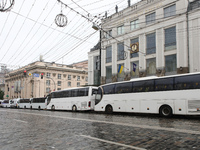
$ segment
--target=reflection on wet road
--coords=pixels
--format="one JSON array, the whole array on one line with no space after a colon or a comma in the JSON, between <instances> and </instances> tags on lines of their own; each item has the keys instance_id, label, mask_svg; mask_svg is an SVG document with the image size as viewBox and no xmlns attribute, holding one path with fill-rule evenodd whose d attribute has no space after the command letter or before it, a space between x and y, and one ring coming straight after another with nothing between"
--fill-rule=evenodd
<instances>
[{"instance_id":1,"label":"reflection on wet road","mask_svg":"<svg viewBox=\"0 0 200 150\"><path fill-rule=\"evenodd\" d=\"M0 111L1 116L0 123L0 149L33 150L53 149L86 150L101 149L99 150L133 149L153 149L151 150L160 149L200 149L200 128L199 124L200 122L199 118L187 118L183 117L165 118L154 116L138 116L124 114L122 115L117 114L111 115L92 113L76 113L61 111L43 111L19 109L5 109L1 108Z\"/></svg>"}]
</instances>

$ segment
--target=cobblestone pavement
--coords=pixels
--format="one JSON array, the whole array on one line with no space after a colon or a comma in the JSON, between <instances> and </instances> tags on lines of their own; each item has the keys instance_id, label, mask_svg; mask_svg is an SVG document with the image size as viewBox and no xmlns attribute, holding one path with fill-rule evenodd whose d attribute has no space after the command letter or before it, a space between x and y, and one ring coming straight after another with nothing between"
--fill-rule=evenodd
<instances>
[{"instance_id":1,"label":"cobblestone pavement","mask_svg":"<svg viewBox=\"0 0 200 150\"><path fill-rule=\"evenodd\" d=\"M160 149L160 150L169 149L175 150L179 149L183 150L200 149L200 117L192 118L178 117L168 118L164 118L156 116L133 115L123 114L124 115L116 114L108 115L104 114L79 112L75 113L62 111L43 111L23 109L12 109L0 108L0 150L68 150L123 150L136 149L140 150L145 149L155 150Z\"/></svg>"}]
</instances>

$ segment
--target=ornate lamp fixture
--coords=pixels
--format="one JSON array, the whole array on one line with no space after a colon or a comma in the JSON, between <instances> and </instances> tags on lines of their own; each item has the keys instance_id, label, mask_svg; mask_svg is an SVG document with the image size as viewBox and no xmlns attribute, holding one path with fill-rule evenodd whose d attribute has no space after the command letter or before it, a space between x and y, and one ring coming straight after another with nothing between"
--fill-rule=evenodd
<instances>
[{"instance_id":1,"label":"ornate lamp fixture","mask_svg":"<svg viewBox=\"0 0 200 150\"><path fill-rule=\"evenodd\" d=\"M62 9L62 3L61 5L61 13L56 16L55 21L56 25L60 27L62 27L66 26L68 21L66 16L64 14L63 16Z\"/></svg>"},{"instance_id":2,"label":"ornate lamp fixture","mask_svg":"<svg viewBox=\"0 0 200 150\"><path fill-rule=\"evenodd\" d=\"M14 0L0 0L0 11L2 12L9 11L11 9L14 4Z\"/></svg>"},{"instance_id":3,"label":"ornate lamp fixture","mask_svg":"<svg viewBox=\"0 0 200 150\"><path fill-rule=\"evenodd\" d=\"M55 19L55 22L57 26L62 27L66 26L67 24L67 17L61 13L62 14L58 14Z\"/></svg>"}]
</instances>

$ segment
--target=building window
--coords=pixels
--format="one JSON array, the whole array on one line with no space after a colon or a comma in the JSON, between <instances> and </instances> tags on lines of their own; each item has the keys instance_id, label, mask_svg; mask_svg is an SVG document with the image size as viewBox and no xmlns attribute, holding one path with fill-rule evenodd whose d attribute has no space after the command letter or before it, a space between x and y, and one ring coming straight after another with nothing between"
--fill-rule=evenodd
<instances>
[{"instance_id":1,"label":"building window","mask_svg":"<svg viewBox=\"0 0 200 150\"><path fill-rule=\"evenodd\" d=\"M98 68L100 68L99 64L100 66L99 56L95 56L97 57L94 57L94 63L95 61L94 66L94 70L101 70Z\"/></svg>"},{"instance_id":2,"label":"building window","mask_svg":"<svg viewBox=\"0 0 200 150\"><path fill-rule=\"evenodd\" d=\"M61 74L58 74L58 79L61 79Z\"/></svg>"},{"instance_id":3,"label":"building window","mask_svg":"<svg viewBox=\"0 0 200 150\"><path fill-rule=\"evenodd\" d=\"M177 65L176 54L174 55L165 56L165 69L166 75L171 75L176 74L177 70Z\"/></svg>"},{"instance_id":4,"label":"building window","mask_svg":"<svg viewBox=\"0 0 200 150\"><path fill-rule=\"evenodd\" d=\"M157 34L154 33L146 35L146 54L151 54L156 53L156 35Z\"/></svg>"},{"instance_id":5,"label":"building window","mask_svg":"<svg viewBox=\"0 0 200 150\"><path fill-rule=\"evenodd\" d=\"M139 77L139 61L135 61L137 62L131 62L131 66L130 64L131 68L131 77L134 78Z\"/></svg>"},{"instance_id":6,"label":"building window","mask_svg":"<svg viewBox=\"0 0 200 150\"><path fill-rule=\"evenodd\" d=\"M130 23L130 29L133 30L139 28L139 25L138 20L138 19L131 22Z\"/></svg>"},{"instance_id":7,"label":"building window","mask_svg":"<svg viewBox=\"0 0 200 150\"><path fill-rule=\"evenodd\" d=\"M71 75L68 75L68 80L71 80Z\"/></svg>"},{"instance_id":8,"label":"building window","mask_svg":"<svg viewBox=\"0 0 200 150\"><path fill-rule=\"evenodd\" d=\"M62 89L61 88L57 88L58 91Z\"/></svg>"},{"instance_id":9,"label":"building window","mask_svg":"<svg viewBox=\"0 0 200 150\"><path fill-rule=\"evenodd\" d=\"M61 86L61 81L59 81L57 82L58 86Z\"/></svg>"},{"instance_id":10,"label":"building window","mask_svg":"<svg viewBox=\"0 0 200 150\"><path fill-rule=\"evenodd\" d=\"M112 37L112 30L110 30L106 32L106 38L108 39Z\"/></svg>"},{"instance_id":11,"label":"building window","mask_svg":"<svg viewBox=\"0 0 200 150\"><path fill-rule=\"evenodd\" d=\"M150 24L155 22L155 14L157 13L154 13L156 12L152 13L146 16L146 25Z\"/></svg>"},{"instance_id":12,"label":"building window","mask_svg":"<svg viewBox=\"0 0 200 150\"><path fill-rule=\"evenodd\" d=\"M147 70L146 68L147 72L147 76L155 75L156 73L156 58L151 58L153 59L147 59L146 62Z\"/></svg>"},{"instance_id":13,"label":"building window","mask_svg":"<svg viewBox=\"0 0 200 150\"><path fill-rule=\"evenodd\" d=\"M77 81L80 81L80 76L77 76Z\"/></svg>"},{"instance_id":14,"label":"building window","mask_svg":"<svg viewBox=\"0 0 200 150\"><path fill-rule=\"evenodd\" d=\"M125 73L124 75L124 71L125 67L124 69L124 64L119 64L117 65L118 73L117 75L118 81L124 81Z\"/></svg>"},{"instance_id":15,"label":"building window","mask_svg":"<svg viewBox=\"0 0 200 150\"><path fill-rule=\"evenodd\" d=\"M118 43L117 46L117 52L118 50L117 57L118 62L120 60L124 60L124 43Z\"/></svg>"},{"instance_id":16,"label":"building window","mask_svg":"<svg viewBox=\"0 0 200 150\"><path fill-rule=\"evenodd\" d=\"M50 87L46 88L46 93L50 93L50 88L48 88Z\"/></svg>"},{"instance_id":17,"label":"building window","mask_svg":"<svg viewBox=\"0 0 200 150\"><path fill-rule=\"evenodd\" d=\"M46 80L46 86L50 86L50 80Z\"/></svg>"},{"instance_id":18,"label":"building window","mask_svg":"<svg viewBox=\"0 0 200 150\"><path fill-rule=\"evenodd\" d=\"M176 4L172 5L168 7L164 8L164 16L165 18L168 17L176 15L176 5L174 5Z\"/></svg>"},{"instance_id":19,"label":"building window","mask_svg":"<svg viewBox=\"0 0 200 150\"><path fill-rule=\"evenodd\" d=\"M77 82L77 87L80 87L80 82Z\"/></svg>"},{"instance_id":20,"label":"building window","mask_svg":"<svg viewBox=\"0 0 200 150\"><path fill-rule=\"evenodd\" d=\"M165 29L165 50L171 50L176 49L176 27L170 27L172 28Z\"/></svg>"},{"instance_id":21,"label":"building window","mask_svg":"<svg viewBox=\"0 0 200 150\"><path fill-rule=\"evenodd\" d=\"M68 87L71 87L71 82L68 82Z\"/></svg>"},{"instance_id":22,"label":"building window","mask_svg":"<svg viewBox=\"0 0 200 150\"><path fill-rule=\"evenodd\" d=\"M47 78L51 77L51 73L47 73L46 76Z\"/></svg>"},{"instance_id":23,"label":"building window","mask_svg":"<svg viewBox=\"0 0 200 150\"><path fill-rule=\"evenodd\" d=\"M136 38L131 40L131 44L138 43L139 43L139 38ZM132 53L130 54L131 58L138 57L139 56L138 53Z\"/></svg>"},{"instance_id":24,"label":"building window","mask_svg":"<svg viewBox=\"0 0 200 150\"><path fill-rule=\"evenodd\" d=\"M112 46L110 46L106 48L106 63L108 63L112 62Z\"/></svg>"},{"instance_id":25,"label":"building window","mask_svg":"<svg viewBox=\"0 0 200 150\"><path fill-rule=\"evenodd\" d=\"M88 77L86 75L85 81L88 82Z\"/></svg>"},{"instance_id":26,"label":"building window","mask_svg":"<svg viewBox=\"0 0 200 150\"><path fill-rule=\"evenodd\" d=\"M112 66L107 66L106 69L106 83L111 83L112 81Z\"/></svg>"},{"instance_id":27,"label":"building window","mask_svg":"<svg viewBox=\"0 0 200 150\"><path fill-rule=\"evenodd\" d=\"M117 35L121 35L124 34L124 26L121 26L117 27Z\"/></svg>"}]
</instances>

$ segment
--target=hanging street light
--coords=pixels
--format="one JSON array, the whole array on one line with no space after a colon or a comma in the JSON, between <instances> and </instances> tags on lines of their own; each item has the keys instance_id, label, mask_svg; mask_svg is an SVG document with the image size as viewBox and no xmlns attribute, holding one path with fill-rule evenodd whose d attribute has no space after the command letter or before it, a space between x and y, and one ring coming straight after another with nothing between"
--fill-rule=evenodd
<instances>
[{"instance_id":1,"label":"hanging street light","mask_svg":"<svg viewBox=\"0 0 200 150\"><path fill-rule=\"evenodd\" d=\"M9 11L11 9L14 4L14 0L0 0L0 11L2 12Z\"/></svg>"},{"instance_id":2,"label":"hanging street light","mask_svg":"<svg viewBox=\"0 0 200 150\"><path fill-rule=\"evenodd\" d=\"M68 21L67 22L67 17L61 13L62 14L58 14L55 19L55 22L57 26L62 27L66 26Z\"/></svg>"}]
</instances>

